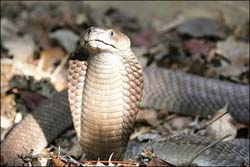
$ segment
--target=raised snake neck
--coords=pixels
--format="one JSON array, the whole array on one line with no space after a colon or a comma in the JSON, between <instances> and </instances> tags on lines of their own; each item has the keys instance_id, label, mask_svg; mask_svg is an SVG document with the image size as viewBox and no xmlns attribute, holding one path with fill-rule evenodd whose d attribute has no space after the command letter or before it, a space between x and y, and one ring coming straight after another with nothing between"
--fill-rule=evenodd
<instances>
[{"instance_id":1,"label":"raised snake neck","mask_svg":"<svg viewBox=\"0 0 250 167\"><path fill-rule=\"evenodd\" d=\"M144 74L145 82L142 102L141 107L167 108L171 111L189 115L197 115L206 116L227 104L228 104L228 109L235 119L244 123L249 123L249 87L235 84L217 81L210 79L205 79L201 77L198 77L156 67L152 67L144 70ZM39 152L59 134L68 127L72 125L72 121L69 112L69 108L67 92L64 91L55 95L50 101L48 101L31 114L30 114L18 125L14 128L1 145L1 155L5 161L13 162L13 158L16 153L25 153L25 150L33 149L35 154ZM182 139L185 141L189 141L187 145L183 141L181 145L175 140L168 139L163 142L155 143L156 152L162 148L166 148L159 154L166 155L179 155L178 153L184 152L189 153L194 153L195 148L206 145L200 141L198 137L195 141ZM231 162L230 158L238 157L237 164L243 161L249 160L249 152L242 154L242 148L238 147L231 151L226 147L232 147L228 144L224 144L224 143L215 148L215 153L211 152L211 157L215 157L218 153L224 155L220 157L218 161L214 161L203 159L205 161L197 161L197 164L207 164L214 165L217 163L224 162L220 164L230 164ZM77 70L85 67L80 65ZM192 148L187 150L187 146L192 146ZM174 153L170 151L175 150L179 150ZM75 126L78 121L74 121ZM166 147L171 146L170 150ZM226 149L228 152L222 151ZM180 154L182 158L183 154Z\"/></svg>"},{"instance_id":2,"label":"raised snake neck","mask_svg":"<svg viewBox=\"0 0 250 167\"><path fill-rule=\"evenodd\" d=\"M117 31L110 29L104 29L92 27L81 36L80 42L83 48L89 52L89 59L85 62L74 60L69 61L69 100L74 126L75 127L80 144L88 159L108 159L111 153L113 153L113 159L123 159L123 158L138 110L142 95L143 82L142 69L136 57L130 49L130 41L125 35Z\"/></svg>"}]
</instances>

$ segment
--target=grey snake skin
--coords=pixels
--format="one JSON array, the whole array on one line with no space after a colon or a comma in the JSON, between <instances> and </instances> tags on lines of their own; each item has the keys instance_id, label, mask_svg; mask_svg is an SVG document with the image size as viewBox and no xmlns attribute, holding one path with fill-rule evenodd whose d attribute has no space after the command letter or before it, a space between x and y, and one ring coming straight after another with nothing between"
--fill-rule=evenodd
<instances>
[{"instance_id":1,"label":"grey snake skin","mask_svg":"<svg viewBox=\"0 0 250 167\"><path fill-rule=\"evenodd\" d=\"M140 107L145 108L151 108L160 109L165 108L169 111L187 115L198 115L202 117L207 117L226 105L228 105L228 112L238 121L245 124L249 124L249 86L246 86L209 79L153 66L143 69L144 85L142 100ZM16 164L20 164L20 160L15 157L18 154L28 153L30 149L34 149L34 154L38 153L66 129L72 126L73 122L71 117L67 89L56 94L49 100L40 105L33 113L27 115L8 135L1 145L1 163ZM189 159L201 149L214 141L200 137L180 136L178 137L169 137L161 141L153 141L149 147L153 149L156 154L161 158L176 165L181 165L187 163ZM249 164L249 153L245 148L226 142L221 142L208 150L192 162L198 165L235 165L239 166L243 163ZM117 142L121 140L122 146L118 145L117 148L121 148L121 155L125 152L130 132L132 128L133 120L132 121L133 114L122 119L129 118L122 127L126 131L122 131L121 139L118 137L113 140ZM77 135L83 139L80 143L83 146L87 147L86 142L91 144L92 140L88 140L90 131L86 135L85 130L80 130L76 128ZM128 104L131 103L128 107L133 107L133 98L127 100ZM74 124L77 128L79 124L74 117L78 117L73 115ZM93 125L82 123L86 127L92 129ZM125 153L127 158L133 155L129 153ZM70 89L70 91L77 94L77 90ZM85 89L83 95L89 95ZM109 127L115 129L117 125ZM92 117L84 117L84 119L89 119ZM84 106L91 109L92 106ZM128 91L133 94L134 90ZM101 139L97 138L93 142ZM123 156L118 155L118 159ZM125 77L124 80L129 81ZM103 124L107 124L104 120ZM97 154L105 154L101 152ZM97 157L95 155L89 157ZM81 64L78 69L81 69ZM139 75L134 73L132 75ZM77 104L78 106L83 104ZM95 151L99 151L97 148Z\"/></svg>"},{"instance_id":2,"label":"grey snake skin","mask_svg":"<svg viewBox=\"0 0 250 167\"><path fill-rule=\"evenodd\" d=\"M144 80L145 84L142 102L142 106L145 107L155 108L157 109L166 108L170 111L173 111L177 113L188 115L198 115L202 117L206 117L210 115L223 107L223 106L228 105L228 112L238 121L249 125L249 86L245 85L245 86L237 84L211 79L205 78L190 74L169 70L164 70L163 68L155 67L151 67L144 69Z\"/></svg>"}]
</instances>

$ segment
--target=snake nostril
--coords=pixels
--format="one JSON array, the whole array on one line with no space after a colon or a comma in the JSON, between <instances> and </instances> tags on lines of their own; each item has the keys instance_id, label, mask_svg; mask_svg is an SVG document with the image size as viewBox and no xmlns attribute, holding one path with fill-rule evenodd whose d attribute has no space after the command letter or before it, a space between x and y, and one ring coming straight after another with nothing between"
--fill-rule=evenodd
<instances>
[{"instance_id":1,"label":"snake nostril","mask_svg":"<svg viewBox=\"0 0 250 167\"><path fill-rule=\"evenodd\" d=\"M89 28L88 33L89 35L91 32L91 28Z\"/></svg>"},{"instance_id":2,"label":"snake nostril","mask_svg":"<svg viewBox=\"0 0 250 167\"><path fill-rule=\"evenodd\" d=\"M89 29L88 27L87 33L90 34L92 30L92 27L90 27Z\"/></svg>"}]
</instances>

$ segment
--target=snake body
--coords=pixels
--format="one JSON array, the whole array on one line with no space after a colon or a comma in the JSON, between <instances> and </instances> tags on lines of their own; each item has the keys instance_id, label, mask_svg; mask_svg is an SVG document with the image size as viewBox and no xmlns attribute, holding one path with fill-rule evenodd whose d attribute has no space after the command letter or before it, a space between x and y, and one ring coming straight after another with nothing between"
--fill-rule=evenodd
<instances>
[{"instance_id":1,"label":"snake body","mask_svg":"<svg viewBox=\"0 0 250 167\"><path fill-rule=\"evenodd\" d=\"M130 42L122 35L118 33L118 37L113 41L109 41L107 35L114 31L103 29L96 29L94 28L83 36L81 41L84 46L92 45L96 47L89 50L91 56L87 62L84 62L76 60L70 61L69 76L69 96L66 90L55 95L52 99L44 103L35 111L22 120L10 133L1 145L1 158L5 162L12 163L17 154L27 153L27 150L34 149L34 153L38 153L61 132L72 125L72 118L79 141L88 158L95 158L100 157L106 160L113 151L115 159L122 159L128 142L128 138L131 132L136 114L138 110L140 99L142 95L141 107L162 108L166 108L171 111L189 115L199 115L204 117L210 115L227 104L229 111L236 120L243 123L249 123L249 87L236 84L223 82L165 69L157 67L147 68L143 70L144 82L144 89L142 94L142 74L141 69L136 58L130 50ZM160 142L156 142L152 145L154 149L163 158L174 164L179 164L179 158L185 159L181 162L187 162L184 157L195 154L200 149L212 142L198 138L183 137L185 138L168 138ZM236 164L249 161L249 153L243 148L227 143L219 143L206 154L193 161L199 165L214 165L218 164L231 165L233 159L237 158ZM106 48L108 44L108 50L118 47L121 51L114 50L104 55L100 50L100 46ZM96 32L98 41L94 41L89 37L92 32ZM107 94L111 99L105 98ZM115 43L120 40L122 43ZM177 159L172 156L176 155ZM124 46L124 42L128 44ZM214 157L215 161L211 161Z\"/></svg>"},{"instance_id":2,"label":"snake body","mask_svg":"<svg viewBox=\"0 0 250 167\"><path fill-rule=\"evenodd\" d=\"M42 102L41 107L38 107L35 111L28 115L17 125L13 129L1 145L1 163L6 163L11 166L16 165L20 166L21 160L16 156L23 154L28 154L32 148L34 154L41 152L41 150L47 146L52 140L66 129L72 126L72 119L69 111L68 94L66 90L56 94L48 101Z\"/></svg>"},{"instance_id":3,"label":"snake body","mask_svg":"<svg viewBox=\"0 0 250 167\"><path fill-rule=\"evenodd\" d=\"M135 157L138 153L143 152L144 147L148 150L153 150L154 154L159 158L165 160L169 163L178 166L185 166L193 164L201 166L240 166L244 163L249 163L249 150L243 149L237 145L235 145L229 142L220 142L211 147L210 147L201 154L194 159L193 158L202 150L208 146L214 143L215 141L208 138L199 136L191 135L178 135L157 139L148 144L140 145L133 143L129 143L125 158L128 159L131 157ZM191 162L192 159L194 160Z\"/></svg>"},{"instance_id":4,"label":"snake body","mask_svg":"<svg viewBox=\"0 0 250 167\"><path fill-rule=\"evenodd\" d=\"M69 75L69 100L74 124L80 144L89 159L96 159L99 157L102 159L108 159L111 153L114 153L113 158L116 159L124 159L123 158L127 145L139 107L139 104L142 96L143 80L141 67L137 59L130 49L130 44L129 39L124 36L124 41L115 41L115 45L112 45L112 41L116 40L117 36L123 36L118 31L96 28L90 28L80 40L89 53L89 58L86 63L75 60L70 60ZM106 41L109 40L104 44L99 40ZM122 42L122 47L116 45Z\"/></svg>"},{"instance_id":5,"label":"snake body","mask_svg":"<svg viewBox=\"0 0 250 167\"><path fill-rule=\"evenodd\" d=\"M198 115L202 117L206 117L212 114L222 108L226 105L228 106L228 112L238 121L249 125L249 86L245 86L233 83L200 77L192 74L187 74L178 71L168 70L158 67L151 67L144 69L144 80L145 84L142 102L141 107L148 107L158 109L166 108L170 111L173 111L177 113L194 116Z\"/></svg>"}]
</instances>

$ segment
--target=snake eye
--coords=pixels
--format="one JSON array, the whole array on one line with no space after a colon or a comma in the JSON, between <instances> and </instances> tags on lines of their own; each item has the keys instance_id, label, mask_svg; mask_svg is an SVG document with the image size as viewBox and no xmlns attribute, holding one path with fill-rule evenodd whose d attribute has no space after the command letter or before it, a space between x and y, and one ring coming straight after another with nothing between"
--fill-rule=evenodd
<instances>
[{"instance_id":1,"label":"snake eye","mask_svg":"<svg viewBox=\"0 0 250 167\"><path fill-rule=\"evenodd\" d=\"M113 30L112 32L111 30L110 35L113 36L114 34Z\"/></svg>"}]
</instances>

